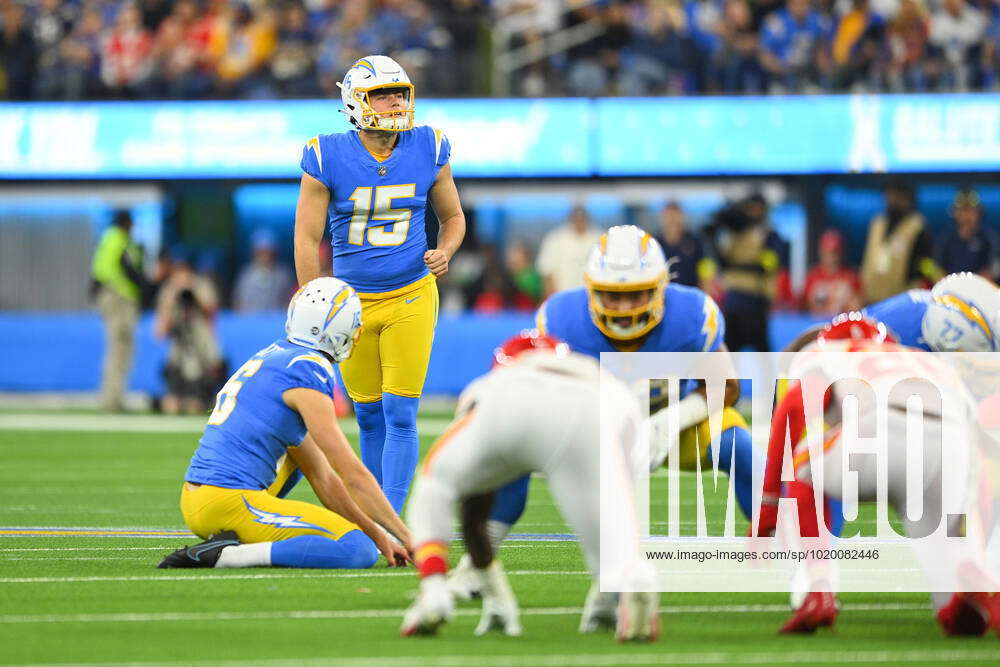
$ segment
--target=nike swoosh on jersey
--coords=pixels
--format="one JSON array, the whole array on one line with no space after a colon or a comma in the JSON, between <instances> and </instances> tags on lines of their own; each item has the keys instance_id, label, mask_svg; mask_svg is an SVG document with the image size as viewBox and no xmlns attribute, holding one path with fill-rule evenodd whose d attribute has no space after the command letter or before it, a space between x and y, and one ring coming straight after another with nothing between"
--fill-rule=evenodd
<instances>
[{"instance_id":1,"label":"nike swoosh on jersey","mask_svg":"<svg viewBox=\"0 0 1000 667\"><path fill-rule=\"evenodd\" d=\"M420 295L417 296L412 298L413 299L408 299L404 300L406 304L409 304L415 301L420 298Z\"/></svg>"}]
</instances>

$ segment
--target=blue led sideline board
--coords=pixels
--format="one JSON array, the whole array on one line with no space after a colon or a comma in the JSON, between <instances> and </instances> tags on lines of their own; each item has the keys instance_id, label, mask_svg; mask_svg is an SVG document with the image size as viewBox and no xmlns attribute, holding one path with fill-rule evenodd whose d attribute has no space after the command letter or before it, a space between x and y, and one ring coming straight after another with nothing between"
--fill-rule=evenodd
<instances>
[{"instance_id":1,"label":"blue led sideline board","mask_svg":"<svg viewBox=\"0 0 1000 667\"><path fill-rule=\"evenodd\" d=\"M1000 171L1000 94L934 95L736 97L605 99L596 101L596 173L603 176L648 175L720 175L903 172Z\"/></svg>"},{"instance_id":2,"label":"blue led sideline board","mask_svg":"<svg viewBox=\"0 0 1000 667\"><path fill-rule=\"evenodd\" d=\"M759 175L872 172L1000 172L1000 94L930 95L565 99L437 100L417 99L417 122L443 128L453 143L453 172L460 178ZM0 103L0 179L97 179L298 178L301 148L310 136L349 129L336 100L286 100L261 102Z\"/></svg>"},{"instance_id":3,"label":"blue led sideline board","mask_svg":"<svg viewBox=\"0 0 1000 667\"><path fill-rule=\"evenodd\" d=\"M350 129L336 100L257 102L176 102L0 104L0 178L242 178L298 178L302 147L311 136ZM453 144L452 168L457 177L541 176L587 176L592 172L588 141L580 141L580 132L589 127L590 103L585 100L418 100L417 123L443 128Z\"/></svg>"}]
</instances>

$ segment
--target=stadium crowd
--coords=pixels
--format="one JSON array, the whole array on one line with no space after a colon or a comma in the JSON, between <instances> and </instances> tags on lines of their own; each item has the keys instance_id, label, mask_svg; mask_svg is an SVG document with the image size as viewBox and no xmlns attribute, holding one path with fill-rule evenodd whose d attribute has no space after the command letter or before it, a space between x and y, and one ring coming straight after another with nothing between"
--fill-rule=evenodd
<instances>
[{"instance_id":1,"label":"stadium crowd","mask_svg":"<svg viewBox=\"0 0 1000 667\"><path fill-rule=\"evenodd\" d=\"M523 64L510 73L510 92L526 96L579 95L583 96L790 92L995 90L1000 86L1000 0L518 0L64 0L0 0L0 90L4 99L176 99L338 96L336 83L354 61L370 53L390 53L406 68L421 94L463 96L491 94L491 53L514 50L524 55ZM551 48L556 32L564 36L563 49Z\"/></svg>"}]
</instances>

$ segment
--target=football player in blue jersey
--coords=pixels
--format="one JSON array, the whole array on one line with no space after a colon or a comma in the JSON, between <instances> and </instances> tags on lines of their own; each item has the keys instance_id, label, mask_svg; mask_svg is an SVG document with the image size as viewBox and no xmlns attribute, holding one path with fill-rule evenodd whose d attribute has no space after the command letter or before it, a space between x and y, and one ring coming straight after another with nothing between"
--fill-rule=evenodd
<instances>
[{"instance_id":1,"label":"football player in blue jersey","mask_svg":"<svg viewBox=\"0 0 1000 667\"><path fill-rule=\"evenodd\" d=\"M901 345L925 351L942 352L989 352L1000 351L1000 287L978 274L963 272L946 276L937 282L930 290L914 289L869 305L861 311L865 315L884 323ZM824 326L820 325L803 332L785 351L797 351L815 339Z\"/></svg>"},{"instance_id":2,"label":"football player in blue jersey","mask_svg":"<svg viewBox=\"0 0 1000 667\"><path fill-rule=\"evenodd\" d=\"M361 303L352 288L336 278L318 278L301 288L289 304L285 337L258 352L237 370L219 392L215 406L187 472L181 495L181 509L186 525L206 542L176 551L163 560L158 567L242 567L267 566L323 568L368 568L375 564L380 550L392 567L408 561L409 532L340 431L332 403L334 383L333 365L349 358L361 327ZM304 473L323 506L284 498Z\"/></svg>"},{"instance_id":3,"label":"football player in blue jersey","mask_svg":"<svg viewBox=\"0 0 1000 667\"><path fill-rule=\"evenodd\" d=\"M362 459L375 476L398 513L405 501L418 457L416 413L428 366L438 309L436 278L444 275L465 234L465 220L449 162L451 144L439 129L414 125L414 88L401 66L390 58L376 55L356 61L340 84L345 112L354 130L311 138L305 146L301 163L302 174L295 224L295 264L300 285L324 273L319 264L319 248L326 227L332 237L333 275L353 286L362 300L365 327L352 358L341 365L341 375L354 404L361 435ZM425 228L425 207L430 202L441 224L436 248L429 250Z\"/></svg>"},{"instance_id":4,"label":"football player in blue jersey","mask_svg":"<svg viewBox=\"0 0 1000 667\"><path fill-rule=\"evenodd\" d=\"M601 352L693 352L724 351L725 322L715 302L699 289L669 282L668 265L659 245L649 234L634 226L617 226L603 234L588 259L585 274L586 286L557 293L540 306L537 317L537 329L567 343L572 351L599 358ZM678 414L681 431L678 449L681 469L694 470L699 461L704 468L717 459L719 469L733 474L737 499L744 514L751 517L754 467L759 478L763 473L763 455L754 451L748 426L733 404L739 396L738 380L727 382L718 452L704 445L710 441L709 412L704 387L688 383L679 403L668 408ZM529 480L523 477L497 492L487 529L494 544L499 544L525 509ZM475 593L476 584L470 561L463 558L449 582L454 594L463 598ZM667 437L651 439L652 469L660 466L673 446Z\"/></svg>"}]
</instances>

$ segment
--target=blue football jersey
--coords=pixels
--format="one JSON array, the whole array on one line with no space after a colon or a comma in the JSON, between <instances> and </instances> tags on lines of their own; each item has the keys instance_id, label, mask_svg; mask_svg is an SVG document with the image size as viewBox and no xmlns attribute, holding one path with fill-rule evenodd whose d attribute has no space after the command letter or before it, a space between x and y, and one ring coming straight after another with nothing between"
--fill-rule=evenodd
<instances>
[{"instance_id":1,"label":"blue football jersey","mask_svg":"<svg viewBox=\"0 0 1000 667\"><path fill-rule=\"evenodd\" d=\"M427 126L419 126L398 134L398 142L390 156L381 163L366 149L356 131L312 137L304 148L301 169L330 189L331 198L328 210L328 223L332 241L333 274L364 294L390 291L403 287L427 275L428 271L422 259L427 247L425 227L425 210L428 192L442 167L448 162L451 150L449 141L441 131Z\"/></svg>"},{"instance_id":2,"label":"blue football jersey","mask_svg":"<svg viewBox=\"0 0 1000 667\"><path fill-rule=\"evenodd\" d=\"M662 321L648 333L638 352L694 352L718 350L724 341L725 329L724 319L715 302L699 289L670 282L664 293L664 315ZM603 334L591 320L586 287L555 293L541 305L537 320L539 329L567 343L573 351L598 358L601 352L618 352L613 340Z\"/></svg>"},{"instance_id":3,"label":"blue football jersey","mask_svg":"<svg viewBox=\"0 0 1000 667\"><path fill-rule=\"evenodd\" d=\"M285 390L301 387L312 389L334 397L334 370L330 361L319 352L281 339L256 354L233 374L218 394L216 404L185 477L187 481L228 488L261 490L274 482L278 465L287 448L300 445L308 431L301 416L284 403L281 396Z\"/></svg>"},{"instance_id":4,"label":"blue football jersey","mask_svg":"<svg viewBox=\"0 0 1000 667\"><path fill-rule=\"evenodd\" d=\"M884 323L902 345L923 350L930 351L930 347L924 340L922 334L922 322L931 298L931 291L914 289L872 304L861 312Z\"/></svg>"}]
</instances>

